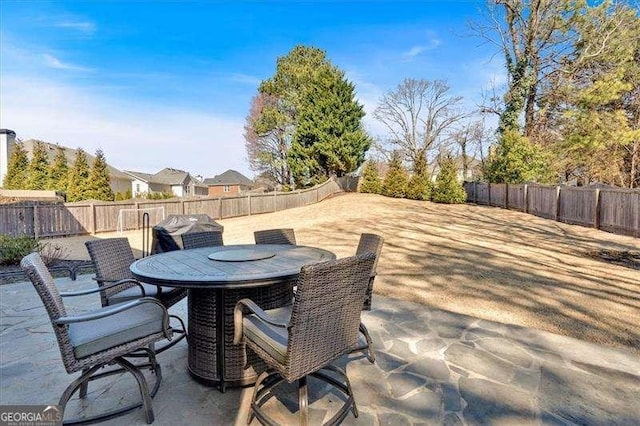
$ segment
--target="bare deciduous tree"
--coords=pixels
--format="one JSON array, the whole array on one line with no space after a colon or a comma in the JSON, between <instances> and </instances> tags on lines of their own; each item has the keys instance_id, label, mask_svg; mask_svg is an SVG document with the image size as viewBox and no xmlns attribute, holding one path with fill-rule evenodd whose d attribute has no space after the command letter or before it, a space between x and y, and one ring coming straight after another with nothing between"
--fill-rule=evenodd
<instances>
[{"instance_id":1,"label":"bare deciduous tree","mask_svg":"<svg viewBox=\"0 0 640 426\"><path fill-rule=\"evenodd\" d=\"M291 130L285 126L276 124L284 122L276 117L278 110L275 105L279 100L274 96L260 93L252 99L250 111L246 119L245 129L245 146L251 168L263 178L270 180L273 184L286 186L291 184L291 173L287 160L287 155L289 150L291 138Z\"/></svg>"},{"instance_id":2,"label":"bare deciduous tree","mask_svg":"<svg viewBox=\"0 0 640 426\"><path fill-rule=\"evenodd\" d=\"M464 180L469 177L469 171L474 161L482 161L485 156L486 142L489 138L485 129L484 124L480 119L475 121L462 123L451 133L451 143L456 146L458 152L459 151L462 162Z\"/></svg>"},{"instance_id":3,"label":"bare deciduous tree","mask_svg":"<svg viewBox=\"0 0 640 426\"><path fill-rule=\"evenodd\" d=\"M450 95L450 88L446 82L439 80L434 81L410 79L405 79L396 89L385 94L373 114L375 118L385 125L389 132L389 143L402 151L403 155L413 163L423 154L437 150L438 145L443 142L452 126L467 116L459 110L462 97Z\"/></svg>"}]
</instances>

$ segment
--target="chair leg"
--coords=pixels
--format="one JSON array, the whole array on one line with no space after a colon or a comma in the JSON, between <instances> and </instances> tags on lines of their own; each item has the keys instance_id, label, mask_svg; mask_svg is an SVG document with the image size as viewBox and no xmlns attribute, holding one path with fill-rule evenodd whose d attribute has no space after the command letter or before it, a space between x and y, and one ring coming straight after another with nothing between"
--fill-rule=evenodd
<instances>
[{"instance_id":1,"label":"chair leg","mask_svg":"<svg viewBox=\"0 0 640 426\"><path fill-rule=\"evenodd\" d=\"M300 424L302 426L308 426L309 422L308 394L307 377L305 376L298 380L298 398L299 402Z\"/></svg>"},{"instance_id":2,"label":"chair leg","mask_svg":"<svg viewBox=\"0 0 640 426\"><path fill-rule=\"evenodd\" d=\"M247 424L250 424L253 419L254 415L254 404L255 404L259 388L263 381L270 376L269 371L263 371L259 376L255 384L251 401L250 406L249 414L247 420Z\"/></svg>"},{"instance_id":3,"label":"chair leg","mask_svg":"<svg viewBox=\"0 0 640 426\"><path fill-rule=\"evenodd\" d=\"M367 358L371 363L375 363L375 356L374 352L371 338L365 325L361 322L359 326L359 330L364 336L366 341L367 347Z\"/></svg>"},{"instance_id":4,"label":"chair leg","mask_svg":"<svg viewBox=\"0 0 640 426\"><path fill-rule=\"evenodd\" d=\"M138 382L142 396L142 402L137 402L122 408L117 409L91 417L64 420L64 424L68 425L85 424L90 424L110 419L126 413L143 406L145 412L146 418L149 423L153 421L153 414L151 406L151 399L156 393L159 388L162 379L161 368L155 359L155 354L147 348L143 348L149 358L149 363L138 365L131 364L122 357L117 358L112 361L120 366L120 368L112 369L102 372L97 372L106 365L100 364L87 369L83 369L81 376L75 380L66 388L61 397L58 404L64 413L67 404L76 391L84 386L88 386L88 382L110 376L126 372L130 372ZM153 389L149 390L146 380L142 374L140 368L150 368L156 377L155 383ZM148 395L145 399L145 393Z\"/></svg>"},{"instance_id":5,"label":"chair leg","mask_svg":"<svg viewBox=\"0 0 640 426\"><path fill-rule=\"evenodd\" d=\"M79 392L79 397L82 399L86 398L88 391L88 384L89 380L86 380L81 384ZM82 375L86 374L89 370L90 369L83 369L82 371Z\"/></svg>"},{"instance_id":6,"label":"chair leg","mask_svg":"<svg viewBox=\"0 0 640 426\"><path fill-rule=\"evenodd\" d=\"M66 388L61 397L59 401L59 405L63 413L68 402L77 389L81 387L81 394L82 392L82 387L87 386L87 382L90 380L94 373L100 369L103 365L98 365L87 369L83 369L80 377L75 380Z\"/></svg>"},{"instance_id":7,"label":"chair leg","mask_svg":"<svg viewBox=\"0 0 640 426\"><path fill-rule=\"evenodd\" d=\"M152 406L152 402L148 386L146 380L141 372L138 368L122 357L115 358L115 360L120 366L130 372L134 377L138 383L142 399L143 409L144 410L147 423L150 424L154 421L154 416Z\"/></svg>"}]
</instances>

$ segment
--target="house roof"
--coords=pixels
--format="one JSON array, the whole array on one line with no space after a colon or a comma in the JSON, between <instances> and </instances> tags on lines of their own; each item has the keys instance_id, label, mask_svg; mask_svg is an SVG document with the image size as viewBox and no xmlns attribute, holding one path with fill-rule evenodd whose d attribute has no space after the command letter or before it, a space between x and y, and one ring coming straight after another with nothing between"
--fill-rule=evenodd
<instances>
[{"instance_id":1,"label":"house roof","mask_svg":"<svg viewBox=\"0 0 640 426\"><path fill-rule=\"evenodd\" d=\"M70 168L75 160L77 149L70 148L46 142L32 139L29 139L22 142L24 148L29 158L32 158L33 150L37 141L44 145L50 164L54 159L58 146L59 146L63 149ZM131 181L131 176L112 166L107 164L111 178L123 179ZM95 160L95 156L85 152L86 154L88 164L90 168Z\"/></svg>"},{"instance_id":2,"label":"house roof","mask_svg":"<svg viewBox=\"0 0 640 426\"><path fill-rule=\"evenodd\" d=\"M165 184L172 185L181 185L185 184L189 177L189 173L182 170L175 169L171 168L165 168L153 175L151 181L155 183Z\"/></svg>"},{"instance_id":3,"label":"house roof","mask_svg":"<svg viewBox=\"0 0 640 426\"><path fill-rule=\"evenodd\" d=\"M153 175L151 174L141 172L124 170L123 172L137 179L147 183L152 180Z\"/></svg>"},{"instance_id":4,"label":"house roof","mask_svg":"<svg viewBox=\"0 0 640 426\"><path fill-rule=\"evenodd\" d=\"M204 179L203 183L209 186L230 185L244 185L253 187L255 183L242 174L234 170L230 169L223 173L212 178L208 178Z\"/></svg>"}]
</instances>

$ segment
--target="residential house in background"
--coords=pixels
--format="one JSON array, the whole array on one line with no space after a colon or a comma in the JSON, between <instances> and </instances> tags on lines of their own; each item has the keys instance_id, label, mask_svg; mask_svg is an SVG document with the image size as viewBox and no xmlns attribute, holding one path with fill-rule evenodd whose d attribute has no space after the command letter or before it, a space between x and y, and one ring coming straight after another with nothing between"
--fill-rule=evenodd
<instances>
[{"instance_id":1,"label":"residential house in background","mask_svg":"<svg viewBox=\"0 0 640 426\"><path fill-rule=\"evenodd\" d=\"M457 177L460 182L467 181L471 181L479 179L481 175L482 171L482 163L476 159L472 157L468 158L467 165L467 169L465 174L463 162L463 157L459 155L459 156L454 157L454 162L456 166ZM430 168L432 179L434 182L436 178L440 171L440 168L437 162Z\"/></svg>"},{"instance_id":2,"label":"residential house in background","mask_svg":"<svg viewBox=\"0 0 640 426\"><path fill-rule=\"evenodd\" d=\"M6 129L0 129L0 184L3 180L8 168L8 160L13 150L15 143L16 135L13 131ZM131 188L131 178L120 170L108 164L108 168L110 176L110 185L114 193L120 192L124 193L129 188ZM22 142L28 158L31 160L35 144L38 142L42 143L48 155L49 162L52 163L55 157L57 149L59 145L33 139L29 139ZM75 160L77 150L72 148L61 146L64 151L69 167L72 167ZM86 152L88 164L91 167L96 157Z\"/></svg>"},{"instance_id":3,"label":"residential house in background","mask_svg":"<svg viewBox=\"0 0 640 426\"><path fill-rule=\"evenodd\" d=\"M203 182L208 188L208 196L228 196L237 195L242 192L251 190L256 186L254 182L242 174L234 170L229 169L223 173L212 178L206 178Z\"/></svg>"},{"instance_id":4,"label":"residential house in background","mask_svg":"<svg viewBox=\"0 0 640 426\"><path fill-rule=\"evenodd\" d=\"M132 171L123 171L131 178L131 191L134 197L140 196L150 193L171 193L178 197L191 196L206 196L208 193L207 186L185 171L171 168L165 168L154 174Z\"/></svg>"}]
</instances>

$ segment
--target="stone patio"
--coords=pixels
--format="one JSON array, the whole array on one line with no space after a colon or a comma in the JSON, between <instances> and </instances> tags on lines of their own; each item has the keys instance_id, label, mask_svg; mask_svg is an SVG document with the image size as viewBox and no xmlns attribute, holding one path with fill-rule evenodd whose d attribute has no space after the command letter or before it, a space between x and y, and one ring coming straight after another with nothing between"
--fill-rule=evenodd
<instances>
[{"instance_id":1,"label":"stone patio","mask_svg":"<svg viewBox=\"0 0 640 426\"><path fill-rule=\"evenodd\" d=\"M353 386L360 415L357 419L350 415L343 424L373 425L464 424L550 424L631 425L640 423L640 359L628 351L606 347L536 330L486 321L403 301L375 296L373 311L363 313L363 320L369 328L377 350L377 363L372 365L361 354L344 357L338 364L346 367ZM31 284L23 283L0 285L0 404L55 404L63 390L73 378L64 371L48 317ZM157 357L162 366L163 382L154 400L155 425L245 424L251 389L230 389L225 394L192 381L186 370L187 345L184 341ZM89 415L94 409L117 406L137 397L134 381L126 375L91 383L87 403L75 402L68 410ZM317 424L329 418L341 402L340 397L319 384L311 382L311 424ZM294 424L298 421L295 394L284 389L266 405L274 418L283 424ZM81 275L76 282L63 277L57 281L62 291L95 286L89 275ZM66 299L70 312L99 306L98 296ZM107 424L145 424L142 411L136 410ZM186 319L186 300L170 310Z\"/></svg>"}]
</instances>

